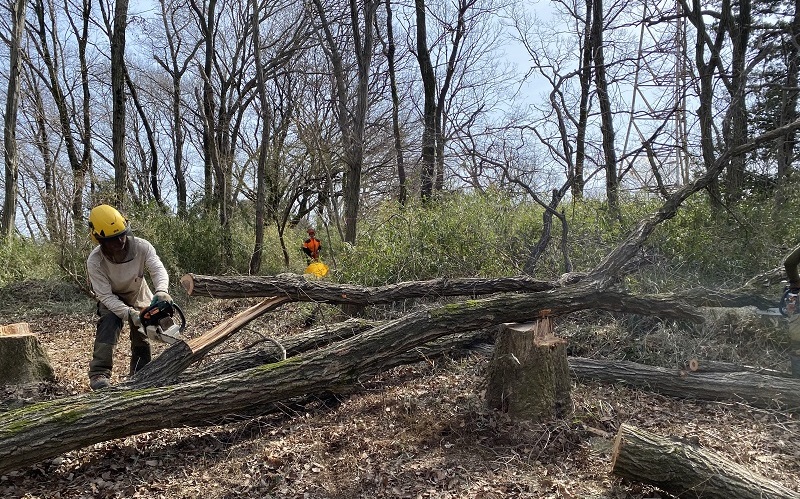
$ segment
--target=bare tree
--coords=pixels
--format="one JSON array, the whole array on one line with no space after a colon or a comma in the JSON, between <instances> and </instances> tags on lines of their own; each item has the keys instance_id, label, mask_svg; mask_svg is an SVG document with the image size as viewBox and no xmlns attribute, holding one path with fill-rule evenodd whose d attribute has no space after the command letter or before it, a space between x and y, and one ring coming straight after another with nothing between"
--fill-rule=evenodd
<instances>
[{"instance_id":1,"label":"bare tree","mask_svg":"<svg viewBox=\"0 0 800 499\"><path fill-rule=\"evenodd\" d=\"M17 122L19 99L21 52L21 45L25 27L26 0L15 0L10 4L12 23L11 27L9 72L6 101L4 124L5 195L3 207L2 219L0 223L0 236L7 237L11 235L15 229L18 182L19 158L18 145L16 140Z\"/></svg>"},{"instance_id":2,"label":"bare tree","mask_svg":"<svg viewBox=\"0 0 800 499\"><path fill-rule=\"evenodd\" d=\"M435 176L436 152L436 76L431 60L431 55L428 45L427 20L425 0L415 0L416 26L416 56L419 64L424 96L422 140L421 146L422 164L420 187L420 193L423 199L429 198L433 193Z\"/></svg>"},{"instance_id":3,"label":"bare tree","mask_svg":"<svg viewBox=\"0 0 800 499\"><path fill-rule=\"evenodd\" d=\"M605 169L607 203L612 214L619 214L619 180L617 174L617 162L614 124L606 72L606 65L603 42L604 21L602 0L593 0L591 22L590 39L596 88L601 118L601 129L603 140L604 163Z\"/></svg>"},{"instance_id":4,"label":"bare tree","mask_svg":"<svg viewBox=\"0 0 800 499\"><path fill-rule=\"evenodd\" d=\"M280 186L287 182L282 176L280 165L291 123L295 120L294 111L296 104L292 89L294 85L292 74L286 67L303 47L309 34L308 23L303 10L297 10L295 15L289 14L293 11L286 6L265 4L262 8L252 0L252 22L255 70L257 86L260 135L260 142L256 148L257 162L255 178L255 242L248 269L252 275L260 272L264 237L264 227L267 220L274 221L278 229L285 260L288 265L288 255L283 238L286 217L281 217L280 201L284 193ZM263 19L273 18L275 27L271 31L274 38L261 37L259 26ZM276 83L272 93L268 87L268 78ZM276 96L278 105L271 102L270 93ZM270 56L269 60L263 60L264 55ZM280 12L287 14L278 18Z\"/></svg>"},{"instance_id":5,"label":"bare tree","mask_svg":"<svg viewBox=\"0 0 800 499\"><path fill-rule=\"evenodd\" d=\"M394 150L398 181L398 200L401 205L405 205L408 193L407 183L399 117L400 107L400 100L397 81L396 54L396 46L393 28L393 14L390 0L385 0L386 22L386 35L384 52L387 59L392 103L392 129Z\"/></svg>"},{"instance_id":6,"label":"bare tree","mask_svg":"<svg viewBox=\"0 0 800 499\"><path fill-rule=\"evenodd\" d=\"M112 122L112 146L115 175L115 194L116 202L119 207L125 207L125 196L128 180L128 168L125 147L126 129L125 125L126 111L125 72L125 51L128 10L128 0L115 0L113 15L113 28L110 47L111 59Z\"/></svg>"},{"instance_id":7,"label":"bare tree","mask_svg":"<svg viewBox=\"0 0 800 499\"><path fill-rule=\"evenodd\" d=\"M341 135L344 168L343 189L344 213L344 240L352 244L356 242L358 215L361 191L361 179L364 157L366 119L369 109L368 90L371 64L374 47L374 21L377 9L380 4L379 0L366 0L360 3L355 0L349 0L350 40L355 60L355 89L354 104L350 107L350 94L348 88L348 75L344 63L342 48L334 35L333 26L329 21L327 11L320 0L313 0L320 18L321 38L324 42L332 68L332 77L334 81L334 96L337 105L339 130Z\"/></svg>"},{"instance_id":8,"label":"bare tree","mask_svg":"<svg viewBox=\"0 0 800 499\"><path fill-rule=\"evenodd\" d=\"M65 242L67 233L59 224L58 205L60 191L57 187L57 167L52 149L50 145L50 126L46 118L46 112L39 80L32 73L30 65L23 65L22 69L29 95L28 112L28 120L30 124L32 140L41 157L41 170L31 175L42 180L42 186L39 195L45 216L46 233L51 240Z\"/></svg>"},{"instance_id":9,"label":"bare tree","mask_svg":"<svg viewBox=\"0 0 800 499\"><path fill-rule=\"evenodd\" d=\"M88 44L91 4L88 0L84 0L79 10L80 23L74 22L72 9L65 9L77 41L79 62L79 77L82 94L78 109L73 105L74 101L65 89L71 89L62 79L61 69L68 66L64 60L62 45L57 36L59 30L55 20L55 6L50 0L45 5L45 0L34 0L35 23L28 25L32 35L33 53L26 55L28 65L45 85L58 113L58 130L63 141L68 162L72 170L71 214L74 226L73 236L77 238L83 239L84 229L83 198L87 175L90 171L92 163L91 152L92 148L88 75L88 66L86 62L86 48ZM83 127L73 124L73 119L80 117Z\"/></svg>"},{"instance_id":10,"label":"bare tree","mask_svg":"<svg viewBox=\"0 0 800 499\"><path fill-rule=\"evenodd\" d=\"M166 43L163 49L163 55L155 53L153 57L160 67L164 69L170 77L171 88L169 93L170 103L170 122L169 133L172 139L172 159L176 189L176 200L178 217L183 217L187 216L187 204L188 194L187 189L186 168L184 164L184 145L185 131L182 94L183 77L192 61L194 56L201 46L202 40L189 41L184 37L183 33L188 27L190 21L178 13L178 7L175 3L164 0L159 0L161 22Z\"/></svg>"},{"instance_id":11,"label":"bare tree","mask_svg":"<svg viewBox=\"0 0 800 499\"><path fill-rule=\"evenodd\" d=\"M745 143L748 137L747 122L746 87L748 76L747 57L752 26L752 12L750 0L739 0L738 5L738 13L733 13L733 6L724 1L722 15L731 19L725 23L731 40L732 52L730 84L731 100L724 128L724 134L727 146L731 148L735 148ZM730 202L740 199L743 193L745 170L745 155L739 155L732 158L725 174L725 188L726 200Z\"/></svg>"}]
</instances>

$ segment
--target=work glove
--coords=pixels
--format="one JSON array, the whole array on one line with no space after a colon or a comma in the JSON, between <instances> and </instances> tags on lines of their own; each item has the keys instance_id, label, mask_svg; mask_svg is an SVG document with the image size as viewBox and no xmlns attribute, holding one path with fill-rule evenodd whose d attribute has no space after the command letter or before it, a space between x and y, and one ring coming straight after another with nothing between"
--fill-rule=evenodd
<instances>
[{"instance_id":1,"label":"work glove","mask_svg":"<svg viewBox=\"0 0 800 499\"><path fill-rule=\"evenodd\" d=\"M128 318L138 329L142 325L139 311L132 307L131 306L128 310Z\"/></svg>"},{"instance_id":2,"label":"work glove","mask_svg":"<svg viewBox=\"0 0 800 499\"><path fill-rule=\"evenodd\" d=\"M168 303L172 303L174 301L171 297L167 292L163 291L156 291L153 298L152 303L155 303L159 301L164 301Z\"/></svg>"}]
</instances>

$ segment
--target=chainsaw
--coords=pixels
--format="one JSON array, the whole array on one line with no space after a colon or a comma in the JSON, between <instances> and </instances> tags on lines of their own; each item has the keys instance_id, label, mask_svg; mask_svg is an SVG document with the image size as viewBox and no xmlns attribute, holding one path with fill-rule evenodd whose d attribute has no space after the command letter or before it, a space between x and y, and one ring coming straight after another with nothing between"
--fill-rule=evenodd
<instances>
[{"instance_id":1,"label":"chainsaw","mask_svg":"<svg viewBox=\"0 0 800 499\"><path fill-rule=\"evenodd\" d=\"M184 329L186 324L185 317L182 310L177 304L165 301L157 301L146 308L140 314L141 325L140 331L144 333L149 339L160 342L169 344L173 344L181 340L180 336ZM176 324L175 317L179 318L179 323Z\"/></svg>"}]
</instances>

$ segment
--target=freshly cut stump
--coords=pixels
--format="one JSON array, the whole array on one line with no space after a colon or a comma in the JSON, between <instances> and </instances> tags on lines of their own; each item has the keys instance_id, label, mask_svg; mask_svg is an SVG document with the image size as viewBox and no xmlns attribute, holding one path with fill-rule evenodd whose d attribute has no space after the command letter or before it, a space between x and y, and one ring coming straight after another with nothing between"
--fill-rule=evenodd
<instances>
[{"instance_id":1,"label":"freshly cut stump","mask_svg":"<svg viewBox=\"0 0 800 499\"><path fill-rule=\"evenodd\" d=\"M551 319L545 316L535 322L522 324L505 324L499 334L489 368L486 398L489 407L506 413L514 419L541 422L563 417L570 412L572 407L570 391L571 385L566 349L566 340L553 336Z\"/></svg>"},{"instance_id":2,"label":"freshly cut stump","mask_svg":"<svg viewBox=\"0 0 800 499\"><path fill-rule=\"evenodd\" d=\"M47 354L41 345L36 335L31 332L28 323L17 323L13 324L0 326L0 384L19 384L49 381L55 378L53 369Z\"/></svg>"}]
</instances>

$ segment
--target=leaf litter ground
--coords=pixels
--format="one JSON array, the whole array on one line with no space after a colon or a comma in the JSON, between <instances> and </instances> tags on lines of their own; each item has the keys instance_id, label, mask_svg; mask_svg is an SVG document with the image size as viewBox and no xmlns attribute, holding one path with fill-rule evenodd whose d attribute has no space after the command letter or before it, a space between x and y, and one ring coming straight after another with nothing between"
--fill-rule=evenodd
<instances>
[{"instance_id":1,"label":"leaf litter ground","mask_svg":"<svg viewBox=\"0 0 800 499\"><path fill-rule=\"evenodd\" d=\"M800 423L795 415L737 404L678 400L643 391L596 384L573 384L574 414L568 419L545 424L514 423L502 414L485 409L483 393L489 356L475 351L458 358L439 359L401 367L364 380L348 394L326 394L303 405L287 405L281 413L219 426L167 429L97 444L0 476L0 497L17 498L366 498L666 498L670 495L648 486L616 478L610 474L613 438L620 423L629 423L659 434L691 440L800 493ZM56 382L4 388L0 410L8 410L30 403L89 391L86 374L94 331L94 317L89 313L40 314L34 316L6 314L2 323L25 321L38 333L56 372ZM286 335L299 331L308 308L290 304L222 348L230 351L258 341L265 330ZM614 321L592 327L591 337L570 337L582 354L607 350L631 352L642 347L619 344L621 336L608 332L619 325ZM249 304L244 300L210 303L193 311L195 329L203 331ZM669 350L677 341L673 334L655 326L644 338L654 350ZM114 383L119 381L128 363L126 338L116 350ZM710 335L702 338L707 353L719 351Z\"/></svg>"}]
</instances>

